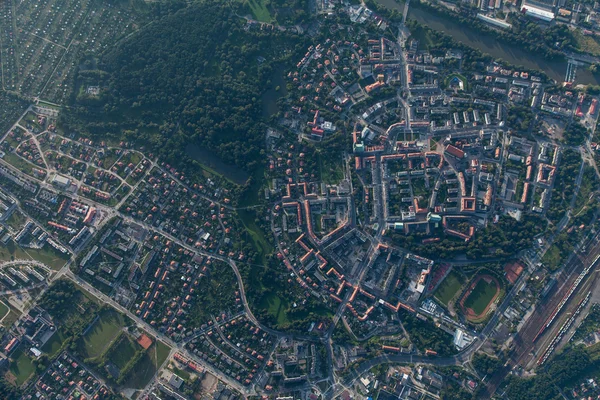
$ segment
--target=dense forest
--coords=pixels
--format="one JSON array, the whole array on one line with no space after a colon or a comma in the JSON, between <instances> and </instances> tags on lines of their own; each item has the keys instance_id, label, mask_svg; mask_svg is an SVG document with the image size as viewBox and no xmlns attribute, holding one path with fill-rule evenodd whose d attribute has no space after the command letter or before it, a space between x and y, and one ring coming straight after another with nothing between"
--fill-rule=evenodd
<instances>
[{"instance_id":1,"label":"dense forest","mask_svg":"<svg viewBox=\"0 0 600 400\"><path fill-rule=\"evenodd\" d=\"M551 361L547 367L537 373L537 375L531 378L518 378L513 376L509 377L507 387L505 392L508 398L516 400L558 399L562 398L559 388L565 390L591 374L594 375L594 371L598 368L598 360L594 360L583 347L576 347L568 349Z\"/></svg>"},{"instance_id":2,"label":"dense forest","mask_svg":"<svg viewBox=\"0 0 600 400\"><path fill-rule=\"evenodd\" d=\"M439 356L448 356L456 353L456 350L452 343L452 336L440 329L432 329L431 323L422 320L403 310L402 309L399 313L402 323L413 343L421 352L425 352L427 350L434 350Z\"/></svg>"},{"instance_id":3,"label":"dense forest","mask_svg":"<svg viewBox=\"0 0 600 400\"><path fill-rule=\"evenodd\" d=\"M1 379L0 380L0 398L6 400L14 400L21 399L21 392L19 388L15 388L15 387L8 383L3 378Z\"/></svg>"},{"instance_id":4,"label":"dense forest","mask_svg":"<svg viewBox=\"0 0 600 400\"><path fill-rule=\"evenodd\" d=\"M261 164L261 151L265 128L262 122L261 94L269 87L274 63L283 62L301 48L302 39L297 35L247 25L230 6L220 2L211 1L194 4L171 13L146 27L96 60L82 64L78 76L72 107L63 115L60 122L65 130L104 139L124 140L148 147L164 160L190 171L195 164L185 152L187 144L194 143L211 150L225 162L253 173ZM102 94L93 98L84 94L86 85L100 84Z\"/></svg>"},{"instance_id":5,"label":"dense forest","mask_svg":"<svg viewBox=\"0 0 600 400\"><path fill-rule=\"evenodd\" d=\"M519 221L504 215L496 224L490 224L486 227L476 232L473 240L467 242L448 236L441 232L435 232L441 236L441 241L434 243L423 244L422 240L428 237L421 234L407 235L394 231L388 231L387 235L393 243L408 250L429 258L436 260L450 259L464 253L468 259L495 258L509 257L530 246L534 237L543 231L546 225L544 221L534 216L528 216Z\"/></svg>"},{"instance_id":6,"label":"dense forest","mask_svg":"<svg viewBox=\"0 0 600 400\"><path fill-rule=\"evenodd\" d=\"M582 160L579 152L572 149L566 149L561 155L561 163L555 178L554 189L548 205L547 219L556 225L565 214L570 204L572 198L575 192L576 184L576 179L579 173Z\"/></svg>"},{"instance_id":7,"label":"dense forest","mask_svg":"<svg viewBox=\"0 0 600 400\"><path fill-rule=\"evenodd\" d=\"M52 285L50 289L45 292L38 303L41 307L48 311L51 316L55 318L61 319L72 309L73 305L79 302L78 298L81 294L69 280L58 280Z\"/></svg>"}]
</instances>

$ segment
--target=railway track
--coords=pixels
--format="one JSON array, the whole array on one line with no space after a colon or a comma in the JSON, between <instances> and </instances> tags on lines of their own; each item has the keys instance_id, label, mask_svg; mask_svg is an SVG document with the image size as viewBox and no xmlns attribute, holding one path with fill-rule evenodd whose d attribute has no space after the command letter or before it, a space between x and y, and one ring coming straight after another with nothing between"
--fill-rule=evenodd
<instances>
[{"instance_id":1,"label":"railway track","mask_svg":"<svg viewBox=\"0 0 600 400\"><path fill-rule=\"evenodd\" d=\"M587 287L591 274L600 259L600 247L599 236L595 236L588 244L584 254L577 254L569 260L556 279L557 282L545 298L540 300L533 313L523 327L513 339L514 346L504 367L490 379L483 398L490 398L504 379L516 365L526 366L533 359L536 345L541 348L548 341L543 339L553 330L552 326L560 317L572 298L577 296L578 291L582 286Z\"/></svg>"}]
</instances>

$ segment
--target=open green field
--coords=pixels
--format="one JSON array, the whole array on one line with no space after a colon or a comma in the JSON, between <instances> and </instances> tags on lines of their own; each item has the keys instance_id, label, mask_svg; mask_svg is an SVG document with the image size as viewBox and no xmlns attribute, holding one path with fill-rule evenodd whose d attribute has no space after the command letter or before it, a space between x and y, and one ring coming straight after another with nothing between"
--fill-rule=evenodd
<instances>
[{"instance_id":1,"label":"open green field","mask_svg":"<svg viewBox=\"0 0 600 400\"><path fill-rule=\"evenodd\" d=\"M263 22L272 22L273 19L268 8L270 1L268 0L248 0L248 5L250 6L253 15L256 20Z\"/></svg>"},{"instance_id":2,"label":"open green field","mask_svg":"<svg viewBox=\"0 0 600 400\"><path fill-rule=\"evenodd\" d=\"M582 34L579 30L574 30L573 35L576 41L576 47L583 52L586 52L596 56L600 55L600 42L591 36L586 36Z\"/></svg>"},{"instance_id":3,"label":"open green field","mask_svg":"<svg viewBox=\"0 0 600 400\"><path fill-rule=\"evenodd\" d=\"M23 350L19 348L12 354L10 358L11 360L9 370L14 376L16 378L14 381L15 385L19 387L26 381L28 380L35 371L35 367L32 361Z\"/></svg>"},{"instance_id":4,"label":"open green field","mask_svg":"<svg viewBox=\"0 0 600 400\"><path fill-rule=\"evenodd\" d=\"M3 160L10 164L22 172L28 175L33 176L33 168L37 167L14 153L6 153Z\"/></svg>"},{"instance_id":5,"label":"open green field","mask_svg":"<svg viewBox=\"0 0 600 400\"><path fill-rule=\"evenodd\" d=\"M5 245L0 243L0 261L11 261L17 259L29 259L38 261L46 265L56 271L60 270L66 263L71 256L68 254L62 254L52 247L46 244L42 249L24 249L11 240Z\"/></svg>"},{"instance_id":6,"label":"open green field","mask_svg":"<svg viewBox=\"0 0 600 400\"><path fill-rule=\"evenodd\" d=\"M17 208L8 218L5 223L10 227L15 230L20 230L24 225L27 219L24 214L22 214Z\"/></svg>"},{"instance_id":7,"label":"open green field","mask_svg":"<svg viewBox=\"0 0 600 400\"><path fill-rule=\"evenodd\" d=\"M267 312L273 316L277 319L277 324L281 325L289 323L289 320L286 313L287 305L285 300L283 301L275 294L272 293L262 298L260 307L267 310Z\"/></svg>"},{"instance_id":8,"label":"open green field","mask_svg":"<svg viewBox=\"0 0 600 400\"><path fill-rule=\"evenodd\" d=\"M447 306L448 304L455 296L461 288L464 282L463 277L458 273L452 270L446 277L439 285L434 294L434 297L439 300L442 304Z\"/></svg>"},{"instance_id":9,"label":"open green field","mask_svg":"<svg viewBox=\"0 0 600 400\"><path fill-rule=\"evenodd\" d=\"M14 243L11 239L6 245L0 243L0 261L11 261L17 259L28 259L30 258L26 252L19 246Z\"/></svg>"},{"instance_id":10,"label":"open green field","mask_svg":"<svg viewBox=\"0 0 600 400\"><path fill-rule=\"evenodd\" d=\"M121 371L133 357L140 346L136 343L130 339L130 337L126 334L122 334L118 342L113 345L110 350L108 356L109 360L113 362Z\"/></svg>"},{"instance_id":11,"label":"open green field","mask_svg":"<svg viewBox=\"0 0 600 400\"><path fill-rule=\"evenodd\" d=\"M477 283L475 287L469 296L465 299L464 306L473 310L477 316L483 313L496 294L499 289L493 280L489 283L484 279L480 279Z\"/></svg>"},{"instance_id":12,"label":"open green field","mask_svg":"<svg viewBox=\"0 0 600 400\"><path fill-rule=\"evenodd\" d=\"M14 322L16 322L21 315L22 314L14 309L10 309L9 313L4 317L1 323L1 325L5 327L6 328L8 328L12 326Z\"/></svg>"},{"instance_id":13,"label":"open green field","mask_svg":"<svg viewBox=\"0 0 600 400\"><path fill-rule=\"evenodd\" d=\"M51 245L46 245L41 249L24 249L31 259L38 261L46 265L52 269L56 271L60 270L66 264L70 257L70 254L64 254L55 249Z\"/></svg>"},{"instance_id":14,"label":"open green field","mask_svg":"<svg viewBox=\"0 0 600 400\"><path fill-rule=\"evenodd\" d=\"M189 380L190 378L190 373L173 366L172 368L173 372L181 378L185 380Z\"/></svg>"},{"instance_id":15,"label":"open green field","mask_svg":"<svg viewBox=\"0 0 600 400\"><path fill-rule=\"evenodd\" d=\"M52 357L57 354L66 338L59 328L55 333L40 349L42 352L46 353L48 357Z\"/></svg>"},{"instance_id":16,"label":"open green field","mask_svg":"<svg viewBox=\"0 0 600 400\"><path fill-rule=\"evenodd\" d=\"M0 301L0 320L1 320L10 312L10 308L4 303Z\"/></svg>"},{"instance_id":17,"label":"open green field","mask_svg":"<svg viewBox=\"0 0 600 400\"><path fill-rule=\"evenodd\" d=\"M562 257L561 252L559 248L555 243L545 253L542 259L542 263L551 271L557 270L560 266L562 261Z\"/></svg>"},{"instance_id":18,"label":"open green field","mask_svg":"<svg viewBox=\"0 0 600 400\"><path fill-rule=\"evenodd\" d=\"M146 352L135 368L131 372L127 380L122 385L126 387L138 389L143 389L154 376L158 369L164 362L168 356L171 348L159 341L156 341Z\"/></svg>"},{"instance_id":19,"label":"open green field","mask_svg":"<svg viewBox=\"0 0 600 400\"><path fill-rule=\"evenodd\" d=\"M94 324L79 341L79 347L82 354L86 358L96 357L100 356L118 335L125 323L123 316L117 312L111 309L111 310L104 311L94 323Z\"/></svg>"}]
</instances>

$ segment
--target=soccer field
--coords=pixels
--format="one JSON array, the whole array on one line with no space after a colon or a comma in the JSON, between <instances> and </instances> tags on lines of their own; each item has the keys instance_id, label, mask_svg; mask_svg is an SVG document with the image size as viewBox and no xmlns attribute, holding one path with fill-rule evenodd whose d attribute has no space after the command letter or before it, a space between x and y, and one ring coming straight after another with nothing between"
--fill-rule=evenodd
<instances>
[{"instance_id":1,"label":"soccer field","mask_svg":"<svg viewBox=\"0 0 600 400\"><path fill-rule=\"evenodd\" d=\"M472 309L477 316L483 313L494 298L499 290L495 280L482 277L465 300L464 303L464 307Z\"/></svg>"},{"instance_id":2,"label":"soccer field","mask_svg":"<svg viewBox=\"0 0 600 400\"><path fill-rule=\"evenodd\" d=\"M457 272L451 271L446 277L440 284L436 290L434 296L437 299L444 305L446 305L453 299L457 292L461 289L463 283L463 279Z\"/></svg>"}]
</instances>

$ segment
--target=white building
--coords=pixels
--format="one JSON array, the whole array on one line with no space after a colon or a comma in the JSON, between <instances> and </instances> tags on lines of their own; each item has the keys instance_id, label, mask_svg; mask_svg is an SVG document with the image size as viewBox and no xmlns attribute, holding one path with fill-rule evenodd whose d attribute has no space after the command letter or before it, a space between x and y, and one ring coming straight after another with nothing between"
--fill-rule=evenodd
<instances>
[{"instance_id":1,"label":"white building","mask_svg":"<svg viewBox=\"0 0 600 400\"><path fill-rule=\"evenodd\" d=\"M53 177L52 182L53 185L64 188L68 187L71 183L70 179L64 176L57 174Z\"/></svg>"},{"instance_id":2,"label":"white building","mask_svg":"<svg viewBox=\"0 0 600 400\"><path fill-rule=\"evenodd\" d=\"M469 336L462 330L458 328L455 331L454 336L453 343L458 350L462 350L462 349L470 344L473 340L470 336Z\"/></svg>"},{"instance_id":3,"label":"white building","mask_svg":"<svg viewBox=\"0 0 600 400\"><path fill-rule=\"evenodd\" d=\"M522 6L522 11L528 16L539 19L546 22L550 22L554 19L555 15L553 12L540 8L530 5L526 4Z\"/></svg>"}]
</instances>

